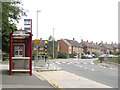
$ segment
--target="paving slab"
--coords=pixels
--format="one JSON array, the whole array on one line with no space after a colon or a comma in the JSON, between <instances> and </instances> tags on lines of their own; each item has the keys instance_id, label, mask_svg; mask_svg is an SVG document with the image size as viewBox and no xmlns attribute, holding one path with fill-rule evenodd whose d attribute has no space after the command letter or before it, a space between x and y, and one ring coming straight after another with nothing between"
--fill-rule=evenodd
<instances>
[{"instance_id":1,"label":"paving slab","mask_svg":"<svg viewBox=\"0 0 120 90\"><path fill-rule=\"evenodd\" d=\"M49 83L48 82L48 81L43 78L39 76L39 79L34 72L33 70L33 75L31 76L30 77L29 73L25 72L27 73L23 72L25 73L13 73L13 75L9 75L8 69L8 65L2 65L2 69L0 69L1 72L2 70L2 88L55 88Z\"/></svg>"},{"instance_id":2,"label":"paving slab","mask_svg":"<svg viewBox=\"0 0 120 90\"><path fill-rule=\"evenodd\" d=\"M113 87L107 86L106 85L90 80L91 79L87 79L83 77L76 75L75 74L64 71L48 71L44 72L38 72L40 76L44 77L47 81L48 79L48 82L55 86L57 88L111 88Z\"/></svg>"}]
</instances>

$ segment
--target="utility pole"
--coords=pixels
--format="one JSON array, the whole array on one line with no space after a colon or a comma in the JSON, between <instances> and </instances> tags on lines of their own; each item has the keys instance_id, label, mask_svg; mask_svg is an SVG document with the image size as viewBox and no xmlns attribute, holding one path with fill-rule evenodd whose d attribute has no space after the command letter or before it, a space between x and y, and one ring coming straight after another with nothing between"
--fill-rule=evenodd
<instances>
[{"instance_id":1,"label":"utility pole","mask_svg":"<svg viewBox=\"0 0 120 90\"><path fill-rule=\"evenodd\" d=\"M53 60L54 58L54 39L55 41L54 36L54 27L53 30Z\"/></svg>"}]
</instances>

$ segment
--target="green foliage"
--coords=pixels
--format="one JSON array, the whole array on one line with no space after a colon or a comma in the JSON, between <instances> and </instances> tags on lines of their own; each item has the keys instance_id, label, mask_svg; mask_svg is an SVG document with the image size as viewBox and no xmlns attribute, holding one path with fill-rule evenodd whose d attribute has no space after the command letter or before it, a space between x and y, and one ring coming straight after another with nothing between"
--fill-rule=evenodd
<instances>
[{"instance_id":1,"label":"green foliage","mask_svg":"<svg viewBox=\"0 0 120 90\"><path fill-rule=\"evenodd\" d=\"M48 44L48 53L51 58L53 57L53 41L49 41ZM57 43L58 42L54 41L54 57L57 58Z\"/></svg>"},{"instance_id":2,"label":"green foliage","mask_svg":"<svg viewBox=\"0 0 120 90\"><path fill-rule=\"evenodd\" d=\"M90 54L89 50L88 52L85 52L85 54Z\"/></svg>"},{"instance_id":3,"label":"green foliage","mask_svg":"<svg viewBox=\"0 0 120 90\"><path fill-rule=\"evenodd\" d=\"M23 16L26 16L26 14L23 8L17 5L21 5L23 3L19 2L2 2L2 49L4 53L9 53L9 43L10 39L9 41L10 33L17 30L16 24L14 23L17 23L19 19Z\"/></svg>"},{"instance_id":4,"label":"green foliage","mask_svg":"<svg viewBox=\"0 0 120 90\"><path fill-rule=\"evenodd\" d=\"M120 64L120 58L118 57L109 57L105 58L102 58L102 62L112 64L116 63ZM94 62L98 62L99 61L100 63L100 58L96 61Z\"/></svg>"},{"instance_id":5,"label":"green foliage","mask_svg":"<svg viewBox=\"0 0 120 90\"><path fill-rule=\"evenodd\" d=\"M65 58L65 59L69 57L69 54L64 52L58 52L58 57L56 58Z\"/></svg>"},{"instance_id":6,"label":"green foliage","mask_svg":"<svg viewBox=\"0 0 120 90\"><path fill-rule=\"evenodd\" d=\"M70 59L71 58L75 58L73 57L76 56L76 54L69 54Z\"/></svg>"},{"instance_id":7,"label":"green foliage","mask_svg":"<svg viewBox=\"0 0 120 90\"><path fill-rule=\"evenodd\" d=\"M115 63L119 63L120 65L120 58L116 57L110 58L112 57L110 57L106 59L106 62L110 63L108 62Z\"/></svg>"},{"instance_id":8,"label":"green foliage","mask_svg":"<svg viewBox=\"0 0 120 90\"><path fill-rule=\"evenodd\" d=\"M116 52L115 51L114 55L120 55L120 51Z\"/></svg>"},{"instance_id":9,"label":"green foliage","mask_svg":"<svg viewBox=\"0 0 120 90\"><path fill-rule=\"evenodd\" d=\"M118 58L118 64L120 64L120 58Z\"/></svg>"}]
</instances>

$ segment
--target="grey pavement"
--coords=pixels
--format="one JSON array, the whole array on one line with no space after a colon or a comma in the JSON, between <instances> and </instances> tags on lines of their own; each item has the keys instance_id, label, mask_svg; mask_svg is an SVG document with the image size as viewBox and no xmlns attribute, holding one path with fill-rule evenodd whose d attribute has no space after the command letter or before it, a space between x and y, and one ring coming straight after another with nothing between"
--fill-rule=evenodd
<instances>
[{"instance_id":1,"label":"grey pavement","mask_svg":"<svg viewBox=\"0 0 120 90\"><path fill-rule=\"evenodd\" d=\"M13 73L13 75L9 75L8 70L8 65L4 64L3 66L2 64L2 70L1 68L2 72L2 88L53 88L51 89L55 88L50 84L49 85L48 81L43 78L39 76L39 78L36 74L36 73L33 72L33 75L31 76L30 77L29 73L24 73L26 72L22 73Z\"/></svg>"}]
</instances>

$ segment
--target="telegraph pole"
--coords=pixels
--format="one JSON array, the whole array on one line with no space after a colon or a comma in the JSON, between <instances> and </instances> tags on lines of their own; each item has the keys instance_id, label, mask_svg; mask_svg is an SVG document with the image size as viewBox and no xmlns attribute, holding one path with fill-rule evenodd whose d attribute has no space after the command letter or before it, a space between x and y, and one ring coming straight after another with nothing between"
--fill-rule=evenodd
<instances>
[{"instance_id":1,"label":"telegraph pole","mask_svg":"<svg viewBox=\"0 0 120 90\"><path fill-rule=\"evenodd\" d=\"M54 36L54 27L53 30L53 60L54 58L54 39L55 41Z\"/></svg>"}]
</instances>

